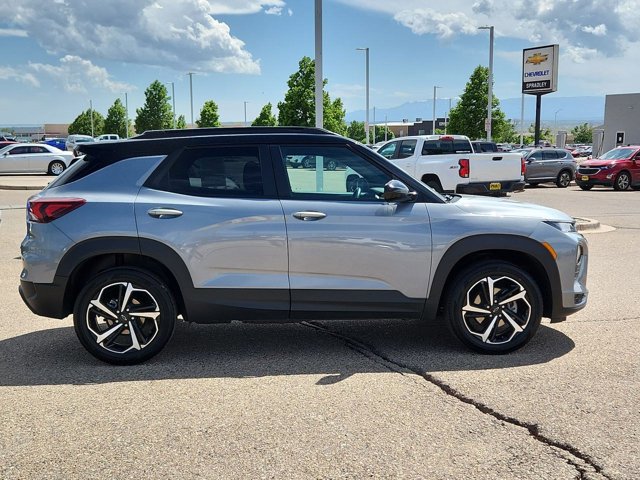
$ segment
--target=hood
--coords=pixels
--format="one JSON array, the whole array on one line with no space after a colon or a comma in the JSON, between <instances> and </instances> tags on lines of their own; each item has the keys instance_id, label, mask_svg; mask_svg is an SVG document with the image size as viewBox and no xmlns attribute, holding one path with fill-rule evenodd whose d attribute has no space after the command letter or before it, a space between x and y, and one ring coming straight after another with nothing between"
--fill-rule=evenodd
<instances>
[{"instance_id":1,"label":"hood","mask_svg":"<svg viewBox=\"0 0 640 480\"><path fill-rule=\"evenodd\" d=\"M463 196L454 204L464 211L472 214L497 217L526 218L565 222L572 222L573 218L565 213L555 209L535 204L521 202L510 199L502 199L469 195Z\"/></svg>"},{"instance_id":2,"label":"hood","mask_svg":"<svg viewBox=\"0 0 640 480\"><path fill-rule=\"evenodd\" d=\"M612 160L592 159L591 160L587 160L580 163L578 167L599 167L612 165L616 163L627 159Z\"/></svg>"}]
</instances>

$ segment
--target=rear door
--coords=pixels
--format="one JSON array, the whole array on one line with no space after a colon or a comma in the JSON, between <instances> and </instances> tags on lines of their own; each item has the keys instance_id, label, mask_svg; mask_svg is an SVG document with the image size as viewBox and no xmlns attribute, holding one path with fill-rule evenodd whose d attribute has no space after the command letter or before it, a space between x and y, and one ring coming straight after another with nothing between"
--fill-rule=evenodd
<instances>
[{"instance_id":1,"label":"rear door","mask_svg":"<svg viewBox=\"0 0 640 480\"><path fill-rule=\"evenodd\" d=\"M287 319L289 312L289 289L286 232L282 208L277 196L267 148L256 145L240 146L216 146L188 148L167 158L141 190L135 203L135 214L143 252L153 256L153 251L144 252L145 238L169 247L180 256L189 273L191 282L188 286L193 298L192 305L198 304L200 316L204 313L213 319L222 316L227 319Z\"/></svg>"},{"instance_id":2,"label":"rear door","mask_svg":"<svg viewBox=\"0 0 640 480\"><path fill-rule=\"evenodd\" d=\"M29 171L35 173L43 173L48 171L48 167L50 159L52 156L50 152L43 146L34 145L30 147L28 157Z\"/></svg>"},{"instance_id":3,"label":"rear door","mask_svg":"<svg viewBox=\"0 0 640 480\"><path fill-rule=\"evenodd\" d=\"M431 238L429 217L425 203L390 204L381 199L384 186L394 176L381 166L346 145L284 145L271 148L287 230L289 251L289 278L291 290L291 318L338 318L396 316L416 317L420 315L426 298L431 258ZM334 171L308 171L292 168L285 163L287 155L313 155L319 158L334 158L341 167ZM357 175L357 180L351 188L347 185L347 176Z\"/></svg>"}]
</instances>

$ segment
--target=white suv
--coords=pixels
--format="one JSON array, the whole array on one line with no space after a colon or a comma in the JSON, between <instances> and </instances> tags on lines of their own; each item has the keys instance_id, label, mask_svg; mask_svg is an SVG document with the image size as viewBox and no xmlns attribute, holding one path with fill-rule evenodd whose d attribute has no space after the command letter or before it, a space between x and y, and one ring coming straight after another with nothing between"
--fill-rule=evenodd
<instances>
[{"instance_id":1,"label":"white suv","mask_svg":"<svg viewBox=\"0 0 640 480\"><path fill-rule=\"evenodd\" d=\"M78 135L74 134L68 136L66 142L66 151L73 151L77 155L77 148L78 144L83 143L90 143L95 141L94 138L88 135Z\"/></svg>"}]
</instances>

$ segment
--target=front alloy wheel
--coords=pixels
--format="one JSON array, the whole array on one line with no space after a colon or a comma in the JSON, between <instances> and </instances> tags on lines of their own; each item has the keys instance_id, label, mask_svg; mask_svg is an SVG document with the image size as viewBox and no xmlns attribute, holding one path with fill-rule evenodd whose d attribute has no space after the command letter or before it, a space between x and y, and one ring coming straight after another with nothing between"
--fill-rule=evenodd
<instances>
[{"instance_id":1,"label":"front alloy wheel","mask_svg":"<svg viewBox=\"0 0 640 480\"><path fill-rule=\"evenodd\" d=\"M496 261L480 264L465 271L456 280L450 295L448 312L449 324L456 336L469 347L484 353L506 353L519 348L529 341L539 326L542 308L540 291L535 282L525 271L509 263Z\"/></svg>"},{"instance_id":2,"label":"front alloy wheel","mask_svg":"<svg viewBox=\"0 0 640 480\"><path fill-rule=\"evenodd\" d=\"M618 191L623 191L628 189L631 183L630 175L626 172L621 172L616 178L614 184L614 189Z\"/></svg>"},{"instance_id":3,"label":"front alloy wheel","mask_svg":"<svg viewBox=\"0 0 640 480\"><path fill-rule=\"evenodd\" d=\"M84 288L79 297L74 312L74 324L77 335L84 347L98 359L115 364L134 364L149 359L160 351L171 337L176 319L176 308L170 293L161 281L143 272L126 269L116 269L99 274Z\"/></svg>"}]
</instances>

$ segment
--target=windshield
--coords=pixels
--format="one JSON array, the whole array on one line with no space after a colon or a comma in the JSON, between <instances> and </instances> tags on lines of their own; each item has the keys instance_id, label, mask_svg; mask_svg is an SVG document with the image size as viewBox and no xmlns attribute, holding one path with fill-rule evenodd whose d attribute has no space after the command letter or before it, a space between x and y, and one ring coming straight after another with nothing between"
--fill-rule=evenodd
<instances>
[{"instance_id":1,"label":"windshield","mask_svg":"<svg viewBox=\"0 0 640 480\"><path fill-rule=\"evenodd\" d=\"M614 160L630 158L637 149L631 148L617 148L607 152L599 158L605 160Z\"/></svg>"}]
</instances>

